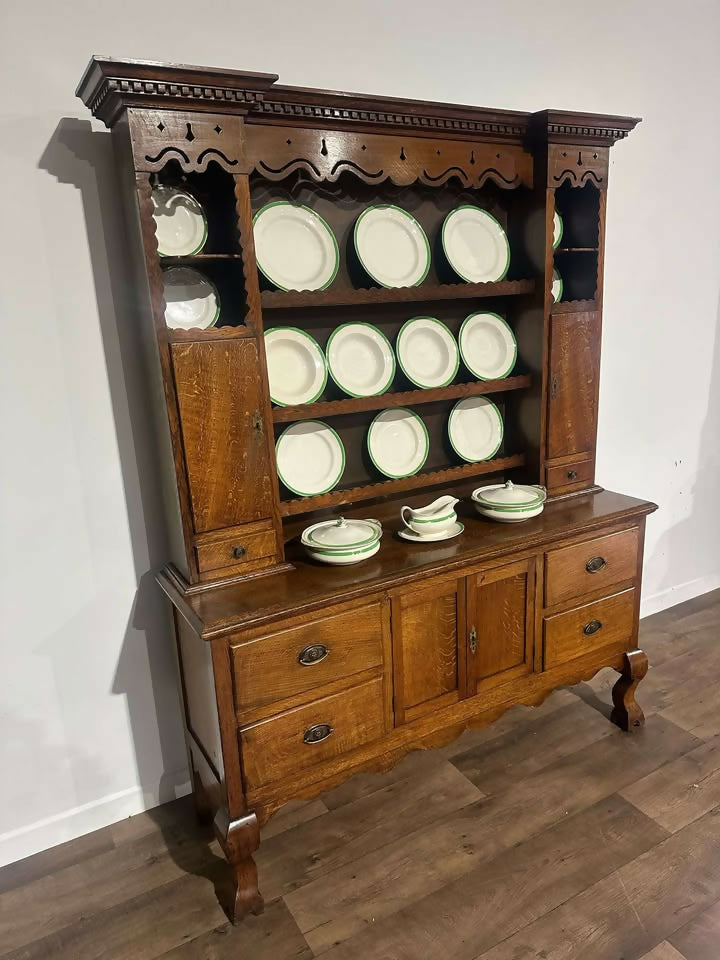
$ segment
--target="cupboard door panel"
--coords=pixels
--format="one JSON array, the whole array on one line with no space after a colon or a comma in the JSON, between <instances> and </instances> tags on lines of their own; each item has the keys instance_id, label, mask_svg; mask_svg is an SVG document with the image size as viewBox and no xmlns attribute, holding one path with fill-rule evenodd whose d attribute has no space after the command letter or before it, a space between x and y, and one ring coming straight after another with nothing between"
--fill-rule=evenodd
<instances>
[{"instance_id":1,"label":"cupboard door panel","mask_svg":"<svg viewBox=\"0 0 720 960\"><path fill-rule=\"evenodd\" d=\"M551 318L550 381L548 419L547 459L594 451L597 424L600 336L600 314L595 312L554 314Z\"/></svg>"},{"instance_id":2,"label":"cupboard door panel","mask_svg":"<svg viewBox=\"0 0 720 960\"><path fill-rule=\"evenodd\" d=\"M532 671L534 624L535 559L531 558L483 572L469 578L468 617L468 642L467 663L469 695L474 695L484 687L503 682Z\"/></svg>"},{"instance_id":3,"label":"cupboard door panel","mask_svg":"<svg viewBox=\"0 0 720 960\"><path fill-rule=\"evenodd\" d=\"M268 447L261 416L263 408L256 343L249 339L172 344L172 358L195 532L199 533L271 517L273 510L273 495Z\"/></svg>"},{"instance_id":4,"label":"cupboard door panel","mask_svg":"<svg viewBox=\"0 0 720 960\"><path fill-rule=\"evenodd\" d=\"M445 581L419 590L414 590L393 599L392 609L395 704L396 721L400 723L459 699L458 632L464 632L464 581Z\"/></svg>"}]
</instances>

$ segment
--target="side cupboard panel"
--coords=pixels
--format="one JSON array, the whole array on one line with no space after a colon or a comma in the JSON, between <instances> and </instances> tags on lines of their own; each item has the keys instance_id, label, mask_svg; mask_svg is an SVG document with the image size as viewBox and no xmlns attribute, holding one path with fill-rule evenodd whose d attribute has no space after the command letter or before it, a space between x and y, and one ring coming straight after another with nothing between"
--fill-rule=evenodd
<instances>
[{"instance_id":1,"label":"side cupboard panel","mask_svg":"<svg viewBox=\"0 0 720 960\"><path fill-rule=\"evenodd\" d=\"M227 340L172 344L172 362L177 394L195 534L252 521L271 518L273 514L273 494L269 464L269 443L263 418L257 347L253 339Z\"/></svg>"}]
</instances>

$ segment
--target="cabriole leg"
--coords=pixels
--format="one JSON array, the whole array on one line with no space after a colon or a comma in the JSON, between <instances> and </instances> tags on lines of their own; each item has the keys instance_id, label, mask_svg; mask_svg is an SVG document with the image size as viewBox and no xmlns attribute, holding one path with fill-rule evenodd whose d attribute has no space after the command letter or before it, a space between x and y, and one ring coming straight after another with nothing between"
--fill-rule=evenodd
<instances>
[{"instance_id":1,"label":"cabriole leg","mask_svg":"<svg viewBox=\"0 0 720 960\"><path fill-rule=\"evenodd\" d=\"M635 693L638 685L645 676L648 669L648 657L640 648L626 652L624 656L624 666L620 676L613 688L612 695L614 706L611 715L611 721L618 725L623 731L630 731L642 727L645 721L643 711L635 699Z\"/></svg>"},{"instance_id":2,"label":"cabriole leg","mask_svg":"<svg viewBox=\"0 0 720 960\"><path fill-rule=\"evenodd\" d=\"M258 889L257 868L251 854L258 848L260 839L258 822L254 812L249 812L234 821L230 821L226 810L220 809L217 814L214 823L215 833L231 869L231 890L226 907L231 923L239 923L248 913L261 914L264 908L263 898Z\"/></svg>"}]
</instances>

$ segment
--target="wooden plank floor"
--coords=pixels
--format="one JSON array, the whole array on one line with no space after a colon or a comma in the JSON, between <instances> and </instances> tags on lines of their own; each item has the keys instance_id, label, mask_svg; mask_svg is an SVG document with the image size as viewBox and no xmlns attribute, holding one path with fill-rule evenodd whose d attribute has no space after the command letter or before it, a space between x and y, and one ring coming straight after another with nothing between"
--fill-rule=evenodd
<instances>
[{"instance_id":1,"label":"wooden plank floor","mask_svg":"<svg viewBox=\"0 0 720 960\"><path fill-rule=\"evenodd\" d=\"M309 803L287 808L268 825L257 857L266 913L232 929L216 902L215 886L224 875L220 852L210 835L196 827L189 797L0 869L0 956L5 960L303 960L319 955L336 960L720 960L720 590L642 621L641 642L653 665L637 694L648 720L639 736L624 735L608 723L613 671L603 671L589 683L554 693L539 709L513 708L490 728L467 733L444 749L411 755L386 775L361 775Z\"/></svg>"}]
</instances>

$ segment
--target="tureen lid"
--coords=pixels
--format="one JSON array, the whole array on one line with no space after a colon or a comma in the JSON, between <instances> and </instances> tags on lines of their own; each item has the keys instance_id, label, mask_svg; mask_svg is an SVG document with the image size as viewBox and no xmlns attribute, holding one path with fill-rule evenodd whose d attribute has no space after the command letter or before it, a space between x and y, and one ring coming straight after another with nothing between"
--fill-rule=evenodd
<instances>
[{"instance_id":1,"label":"tureen lid","mask_svg":"<svg viewBox=\"0 0 720 960\"><path fill-rule=\"evenodd\" d=\"M319 522L305 529L301 538L302 543L310 547L321 547L325 549L346 549L350 547L361 547L377 542L382 534L382 528L379 522L374 520L348 519L342 518Z\"/></svg>"},{"instance_id":2,"label":"tureen lid","mask_svg":"<svg viewBox=\"0 0 720 960\"><path fill-rule=\"evenodd\" d=\"M544 488L532 485L514 484L510 480L503 485L497 484L479 488L474 491L472 495L473 500L486 507L497 509L527 509L537 507L545 501L546 495Z\"/></svg>"}]
</instances>

